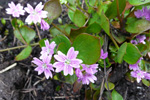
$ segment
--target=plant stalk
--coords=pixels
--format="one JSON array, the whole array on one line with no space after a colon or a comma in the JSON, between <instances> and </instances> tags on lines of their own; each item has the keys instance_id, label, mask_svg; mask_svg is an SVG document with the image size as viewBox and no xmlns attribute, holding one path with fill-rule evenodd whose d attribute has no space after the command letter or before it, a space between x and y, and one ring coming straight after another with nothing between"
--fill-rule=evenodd
<instances>
[{"instance_id":1,"label":"plant stalk","mask_svg":"<svg viewBox=\"0 0 150 100\"><path fill-rule=\"evenodd\" d=\"M41 38L39 30L36 24L34 24L36 28L38 35L39 39L41 40Z\"/></svg>"},{"instance_id":2,"label":"plant stalk","mask_svg":"<svg viewBox=\"0 0 150 100\"><path fill-rule=\"evenodd\" d=\"M116 0L117 10L117 14L120 24L121 29L122 27L123 23L122 25L122 20L120 16L119 7L119 2L120 1Z\"/></svg>"},{"instance_id":3,"label":"plant stalk","mask_svg":"<svg viewBox=\"0 0 150 100\"><path fill-rule=\"evenodd\" d=\"M51 23L55 28L64 34L68 37L70 36L66 33L66 32L62 30L58 27L56 27L58 26L53 23Z\"/></svg>"},{"instance_id":4,"label":"plant stalk","mask_svg":"<svg viewBox=\"0 0 150 100\"><path fill-rule=\"evenodd\" d=\"M29 45L21 45L23 46L19 46L10 48L0 50L0 52L8 51L16 49L23 48L27 47ZM35 46L40 44L38 43L32 43L34 44L30 44L30 46Z\"/></svg>"}]
</instances>

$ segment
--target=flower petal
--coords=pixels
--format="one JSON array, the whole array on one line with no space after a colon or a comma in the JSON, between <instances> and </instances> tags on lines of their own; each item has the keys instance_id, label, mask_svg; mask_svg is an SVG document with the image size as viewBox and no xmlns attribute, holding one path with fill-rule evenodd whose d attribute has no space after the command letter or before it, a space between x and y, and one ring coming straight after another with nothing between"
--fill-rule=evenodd
<instances>
[{"instance_id":1,"label":"flower petal","mask_svg":"<svg viewBox=\"0 0 150 100\"><path fill-rule=\"evenodd\" d=\"M77 56L79 52L78 51L74 51L74 47L72 47L68 50L67 57L69 59L75 59Z\"/></svg>"},{"instance_id":2,"label":"flower petal","mask_svg":"<svg viewBox=\"0 0 150 100\"><path fill-rule=\"evenodd\" d=\"M66 58L66 54L65 56L61 51L58 51L58 55L54 55L54 57L57 61L64 62L65 62Z\"/></svg>"}]
</instances>

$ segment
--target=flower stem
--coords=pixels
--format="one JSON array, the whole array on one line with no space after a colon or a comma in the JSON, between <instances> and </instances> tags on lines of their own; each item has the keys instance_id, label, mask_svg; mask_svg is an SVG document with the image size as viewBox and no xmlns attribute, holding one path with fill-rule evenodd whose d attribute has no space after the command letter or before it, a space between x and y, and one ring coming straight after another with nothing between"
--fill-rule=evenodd
<instances>
[{"instance_id":1,"label":"flower stem","mask_svg":"<svg viewBox=\"0 0 150 100\"><path fill-rule=\"evenodd\" d=\"M23 48L27 47L29 45L21 45L23 46L19 46L10 48L0 50L0 52L8 51L16 49ZM30 44L30 46L35 46L40 44L38 43L32 43L34 44Z\"/></svg>"},{"instance_id":2,"label":"flower stem","mask_svg":"<svg viewBox=\"0 0 150 100\"><path fill-rule=\"evenodd\" d=\"M25 45L28 45L24 38L23 37L19 29L16 28L19 33L21 38L22 38L22 42L23 41Z\"/></svg>"},{"instance_id":3,"label":"flower stem","mask_svg":"<svg viewBox=\"0 0 150 100\"><path fill-rule=\"evenodd\" d=\"M122 20L120 16L119 7L119 2L120 1L116 0L117 10L117 14L120 24L121 29L122 27Z\"/></svg>"},{"instance_id":4,"label":"flower stem","mask_svg":"<svg viewBox=\"0 0 150 100\"><path fill-rule=\"evenodd\" d=\"M38 35L39 39L41 40L41 38L39 30L36 24L34 24L36 28Z\"/></svg>"},{"instance_id":5,"label":"flower stem","mask_svg":"<svg viewBox=\"0 0 150 100\"><path fill-rule=\"evenodd\" d=\"M53 23L51 23L55 28L64 34L68 37L70 36L66 33L66 32L62 30L58 27L56 27L58 26Z\"/></svg>"},{"instance_id":6,"label":"flower stem","mask_svg":"<svg viewBox=\"0 0 150 100\"><path fill-rule=\"evenodd\" d=\"M119 49L119 47L115 40L114 39L111 33L110 34L110 38L113 42L117 49Z\"/></svg>"}]
</instances>

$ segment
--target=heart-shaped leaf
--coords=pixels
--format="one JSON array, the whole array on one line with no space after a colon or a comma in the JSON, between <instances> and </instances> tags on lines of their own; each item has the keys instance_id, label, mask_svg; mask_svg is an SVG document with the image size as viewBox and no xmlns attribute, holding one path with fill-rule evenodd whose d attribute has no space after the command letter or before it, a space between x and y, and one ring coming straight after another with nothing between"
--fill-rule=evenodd
<instances>
[{"instance_id":1,"label":"heart-shaped leaf","mask_svg":"<svg viewBox=\"0 0 150 100\"><path fill-rule=\"evenodd\" d=\"M100 52L101 48L100 43L100 39L97 37L84 33L81 33L83 34L78 35L74 41L73 42L73 46L75 49L75 50L79 51L79 53L77 57L77 58L82 59L83 63L86 64L90 64L88 65L96 63L100 57Z\"/></svg>"},{"instance_id":2,"label":"heart-shaped leaf","mask_svg":"<svg viewBox=\"0 0 150 100\"><path fill-rule=\"evenodd\" d=\"M24 60L25 59L30 56L30 55L32 51L32 47L28 45L26 48L21 51L22 52L18 54L15 58L16 61Z\"/></svg>"}]
</instances>

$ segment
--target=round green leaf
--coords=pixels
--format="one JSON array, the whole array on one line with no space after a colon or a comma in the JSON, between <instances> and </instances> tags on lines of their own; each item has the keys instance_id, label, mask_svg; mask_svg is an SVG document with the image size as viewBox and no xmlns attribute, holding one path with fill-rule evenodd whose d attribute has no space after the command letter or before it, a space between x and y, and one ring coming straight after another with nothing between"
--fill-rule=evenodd
<instances>
[{"instance_id":1,"label":"round green leaf","mask_svg":"<svg viewBox=\"0 0 150 100\"><path fill-rule=\"evenodd\" d=\"M29 44L34 38L36 34L34 30L26 26L23 26L14 30L14 33L16 37L17 38L22 42L24 43L19 33L21 33L23 38L24 38L25 41Z\"/></svg>"},{"instance_id":2,"label":"round green leaf","mask_svg":"<svg viewBox=\"0 0 150 100\"><path fill-rule=\"evenodd\" d=\"M150 22L144 19L137 20L134 18L129 18L127 22L126 30L131 33L141 33L150 29Z\"/></svg>"},{"instance_id":3,"label":"round green leaf","mask_svg":"<svg viewBox=\"0 0 150 100\"><path fill-rule=\"evenodd\" d=\"M68 49L72 46L71 45L70 41L66 36L62 35L57 35L56 37L51 40L51 41L55 41L55 42L58 46L58 50L66 54L67 54Z\"/></svg>"},{"instance_id":4,"label":"round green leaf","mask_svg":"<svg viewBox=\"0 0 150 100\"><path fill-rule=\"evenodd\" d=\"M125 54L123 58L128 64L134 64L138 61L141 56L141 54L135 45L131 44L132 43L127 43L126 53Z\"/></svg>"},{"instance_id":5,"label":"round green leaf","mask_svg":"<svg viewBox=\"0 0 150 100\"><path fill-rule=\"evenodd\" d=\"M150 0L128 0L128 1L130 4L135 6L144 4L149 3L150 3Z\"/></svg>"},{"instance_id":6,"label":"round green leaf","mask_svg":"<svg viewBox=\"0 0 150 100\"><path fill-rule=\"evenodd\" d=\"M114 89L112 92L112 100L123 100L123 97Z\"/></svg>"},{"instance_id":7,"label":"round green leaf","mask_svg":"<svg viewBox=\"0 0 150 100\"><path fill-rule=\"evenodd\" d=\"M30 55L32 51L32 47L28 45L26 48L21 51L22 52L18 54L15 58L16 61L24 60L25 59L30 56Z\"/></svg>"},{"instance_id":8,"label":"round green leaf","mask_svg":"<svg viewBox=\"0 0 150 100\"><path fill-rule=\"evenodd\" d=\"M101 29L101 27L98 23L94 23L90 25L87 27L87 28L86 32L89 33L99 33Z\"/></svg>"},{"instance_id":9,"label":"round green leaf","mask_svg":"<svg viewBox=\"0 0 150 100\"><path fill-rule=\"evenodd\" d=\"M77 78L76 74L71 75L73 76L69 75L65 76L65 82L71 84L73 84L77 79Z\"/></svg>"},{"instance_id":10,"label":"round green leaf","mask_svg":"<svg viewBox=\"0 0 150 100\"><path fill-rule=\"evenodd\" d=\"M59 0L49 0L49 1L45 3L44 8L44 10L48 12L48 15L47 15L49 19L55 19L56 18L61 14L62 10Z\"/></svg>"},{"instance_id":11,"label":"round green leaf","mask_svg":"<svg viewBox=\"0 0 150 100\"><path fill-rule=\"evenodd\" d=\"M84 64L90 64L88 65L96 63L100 57L100 52L101 48L100 43L100 39L97 37L84 33L83 33L79 35L78 35L74 41L73 44L73 48L74 46L75 50L79 51L79 53L77 57L77 58L82 59Z\"/></svg>"},{"instance_id":12,"label":"round green leaf","mask_svg":"<svg viewBox=\"0 0 150 100\"><path fill-rule=\"evenodd\" d=\"M76 10L73 17L73 21L77 26L82 27L85 23L85 16L80 10L76 9Z\"/></svg>"}]
</instances>

